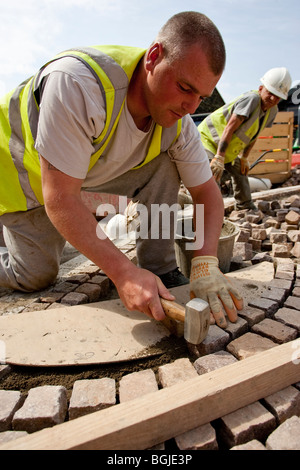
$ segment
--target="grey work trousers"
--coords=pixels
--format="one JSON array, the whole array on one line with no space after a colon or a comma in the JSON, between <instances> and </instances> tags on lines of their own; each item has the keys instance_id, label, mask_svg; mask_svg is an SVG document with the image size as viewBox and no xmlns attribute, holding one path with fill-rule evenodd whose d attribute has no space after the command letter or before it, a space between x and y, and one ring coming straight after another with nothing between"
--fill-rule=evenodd
<instances>
[{"instance_id":1,"label":"grey work trousers","mask_svg":"<svg viewBox=\"0 0 300 470\"><path fill-rule=\"evenodd\" d=\"M59 268L61 256L65 245L65 240L58 232L49 219L43 206L24 212L9 213L1 216L0 220L3 225L3 235L8 252L0 253L0 286L27 292L40 290L48 286L55 281ZM165 152L137 170L131 170L113 180L92 188L82 188L89 191L123 195L146 206L149 216L149 232L150 230L150 216L152 204L166 204L170 207L177 203L180 179L176 166ZM143 238L137 238L137 255L139 266L158 274L163 274L172 270L177 266L174 247L174 221L170 222L170 237L165 239L161 235L159 239Z\"/></svg>"},{"instance_id":2,"label":"grey work trousers","mask_svg":"<svg viewBox=\"0 0 300 470\"><path fill-rule=\"evenodd\" d=\"M224 170L221 181L224 182L230 177L232 184L235 201L235 206L236 210L251 209L255 207L252 199L248 176L241 174L240 158L236 158L233 162L228 163L224 165ZM206 152L210 161L214 158L214 154L207 149Z\"/></svg>"},{"instance_id":3,"label":"grey work trousers","mask_svg":"<svg viewBox=\"0 0 300 470\"><path fill-rule=\"evenodd\" d=\"M230 175L232 183L233 190L234 196L236 202L234 207L238 210L247 209L251 209L253 205L248 177L248 176L241 174L241 165L240 158L236 158L232 164L232 162L225 164L225 174L223 174L223 178L226 177L226 172Z\"/></svg>"}]
</instances>

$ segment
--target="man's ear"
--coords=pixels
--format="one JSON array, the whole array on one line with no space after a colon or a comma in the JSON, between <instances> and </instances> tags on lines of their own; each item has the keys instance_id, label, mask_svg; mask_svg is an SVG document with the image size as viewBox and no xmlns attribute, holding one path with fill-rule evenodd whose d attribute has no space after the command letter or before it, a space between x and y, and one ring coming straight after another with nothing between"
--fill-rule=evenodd
<instances>
[{"instance_id":1,"label":"man's ear","mask_svg":"<svg viewBox=\"0 0 300 470\"><path fill-rule=\"evenodd\" d=\"M149 48L146 54L146 68L148 71L152 71L156 65L160 62L163 56L163 47L161 43L157 42L156 42Z\"/></svg>"}]
</instances>

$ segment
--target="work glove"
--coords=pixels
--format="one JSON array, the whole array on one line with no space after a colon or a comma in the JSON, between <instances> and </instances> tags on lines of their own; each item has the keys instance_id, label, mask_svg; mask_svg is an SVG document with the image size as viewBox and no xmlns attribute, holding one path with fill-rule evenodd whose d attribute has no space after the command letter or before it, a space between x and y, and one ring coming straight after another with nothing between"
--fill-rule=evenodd
<instances>
[{"instance_id":1,"label":"work glove","mask_svg":"<svg viewBox=\"0 0 300 470\"><path fill-rule=\"evenodd\" d=\"M249 168L249 163L247 158L242 156L239 156L240 160L240 170L241 174L247 176L250 166Z\"/></svg>"},{"instance_id":2,"label":"work glove","mask_svg":"<svg viewBox=\"0 0 300 470\"><path fill-rule=\"evenodd\" d=\"M216 182L220 182L224 169L224 165L225 157L222 156L217 154L211 161L210 166L214 177L216 181Z\"/></svg>"},{"instance_id":3,"label":"work glove","mask_svg":"<svg viewBox=\"0 0 300 470\"><path fill-rule=\"evenodd\" d=\"M223 308L231 322L237 322L237 310L243 309L243 299L233 286L228 278L220 271L218 258L211 256L199 256L192 259L191 265L190 286L190 294L191 298L197 297L208 302L211 312L211 324L215 323L222 328L227 328L227 323L224 313Z\"/></svg>"}]
</instances>

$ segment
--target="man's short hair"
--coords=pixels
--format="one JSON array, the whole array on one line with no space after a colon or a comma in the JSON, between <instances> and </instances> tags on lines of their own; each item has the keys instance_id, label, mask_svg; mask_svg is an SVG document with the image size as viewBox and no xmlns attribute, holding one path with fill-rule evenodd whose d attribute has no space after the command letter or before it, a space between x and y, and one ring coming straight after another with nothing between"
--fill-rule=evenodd
<instances>
[{"instance_id":1,"label":"man's short hair","mask_svg":"<svg viewBox=\"0 0 300 470\"><path fill-rule=\"evenodd\" d=\"M210 67L214 74L218 75L222 73L225 67L226 55L225 46L221 34L213 22L206 16L198 12L189 11L176 14L169 19L161 29L156 37L156 41L162 43L164 49L165 57L170 63L182 57L186 49L190 46L199 43L203 49L207 56Z\"/></svg>"}]
</instances>

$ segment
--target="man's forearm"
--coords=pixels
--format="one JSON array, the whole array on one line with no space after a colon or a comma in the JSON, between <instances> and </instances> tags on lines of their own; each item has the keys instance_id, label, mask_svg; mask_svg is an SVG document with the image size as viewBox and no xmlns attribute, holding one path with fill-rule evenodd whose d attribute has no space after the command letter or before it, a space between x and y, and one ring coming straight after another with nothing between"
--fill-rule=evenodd
<instances>
[{"instance_id":1,"label":"man's forearm","mask_svg":"<svg viewBox=\"0 0 300 470\"><path fill-rule=\"evenodd\" d=\"M127 257L115 247L111 241L97 225L97 221L94 216L87 208L81 200L82 199L75 196L66 196L62 204L46 204L46 208L48 215L52 222L65 239L71 243L74 247L103 270L110 279L114 282L123 271L131 266ZM96 234L102 232L102 236L100 239Z\"/></svg>"}]
</instances>

